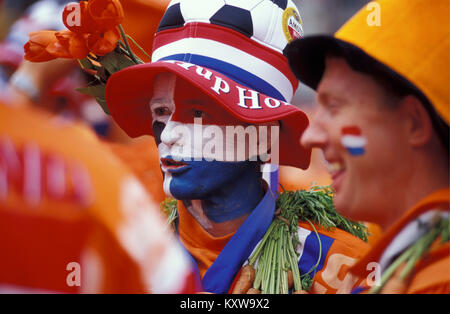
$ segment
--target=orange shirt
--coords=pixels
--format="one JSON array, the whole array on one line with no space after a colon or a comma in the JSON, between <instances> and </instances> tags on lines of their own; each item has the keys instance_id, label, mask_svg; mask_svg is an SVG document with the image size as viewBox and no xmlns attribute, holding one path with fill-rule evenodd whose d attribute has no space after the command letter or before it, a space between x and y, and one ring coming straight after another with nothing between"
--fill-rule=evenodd
<instances>
[{"instance_id":1,"label":"orange shirt","mask_svg":"<svg viewBox=\"0 0 450 314\"><path fill-rule=\"evenodd\" d=\"M193 292L192 269L189 260L176 241L165 228L163 219L160 214L159 203L154 201L127 168L85 127L68 123L44 113L28 108L19 109L0 106L0 291L5 292L113 293L180 292Z\"/></svg>"},{"instance_id":2,"label":"orange shirt","mask_svg":"<svg viewBox=\"0 0 450 314\"><path fill-rule=\"evenodd\" d=\"M202 279L205 273L215 260L230 239L234 234L234 233L221 237L215 237L204 230L194 217L190 214L181 201L178 201L179 223L179 234L181 243L185 246L196 261Z\"/></svg>"},{"instance_id":3,"label":"orange shirt","mask_svg":"<svg viewBox=\"0 0 450 314\"><path fill-rule=\"evenodd\" d=\"M377 241L373 247L351 270L353 274L363 277L368 277L374 268L368 267L369 263L379 262L381 258L393 241L406 226L420 216L434 210L449 211L450 197L450 189L448 188L434 192L425 198L412 208L393 226ZM410 294L419 293L450 293L450 245L448 242L443 244L439 243L440 239L437 239L428 253L418 263L415 268L408 286L406 293ZM362 285L367 287L369 282L367 281Z\"/></svg>"},{"instance_id":4,"label":"orange shirt","mask_svg":"<svg viewBox=\"0 0 450 314\"><path fill-rule=\"evenodd\" d=\"M341 229L327 230L315 226L321 239L322 255L317 271L314 277L314 283L310 291L312 293L348 293L361 283L362 279L350 273L349 269L369 248L368 244ZM182 202L178 202L179 218L178 231L181 242L193 257L197 264L202 279L213 264L235 234L230 234L223 237L214 237L204 230L201 226L185 207ZM317 237L308 223L299 223L299 237L303 244L297 250L302 251L299 260L299 267L302 273L307 272L318 259L319 253L317 243ZM237 273L228 291L232 290L239 273ZM238 255L238 251L230 250L231 255ZM251 253L251 248L248 256L237 257L246 260ZM238 264L239 269L243 264ZM221 275L219 270L216 275Z\"/></svg>"}]
</instances>

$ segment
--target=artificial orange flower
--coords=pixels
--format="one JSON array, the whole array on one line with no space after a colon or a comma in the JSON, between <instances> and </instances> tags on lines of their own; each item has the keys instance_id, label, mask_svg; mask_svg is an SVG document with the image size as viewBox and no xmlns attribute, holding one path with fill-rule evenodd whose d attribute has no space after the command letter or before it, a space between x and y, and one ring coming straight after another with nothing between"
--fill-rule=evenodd
<instances>
[{"instance_id":1,"label":"artificial orange flower","mask_svg":"<svg viewBox=\"0 0 450 314\"><path fill-rule=\"evenodd\" d=\"M60 58L81 59L85 58L88 55L89 51L86 45L85 35L79 33L75 33L68 30L64 30L55 33L57 41L49 45L46 50L51 54L56 57Z\"/></svg>"},{"instance_id":2,"label":"artificial orange flower","mask_svg":"<svg viewBox=\"0 0 450 314\"><path fill-rule=\"evenodd\" d=\"M65 8L63 12L63 21L66 27L71 31L81 35L86 35L87 39L86 45L94 54L102 56L110 52L115 48L117 43L120 38L120 34L117 30L117 26L121 23L124 18L124 14L122 6L119 0L91 0L89 1L81 1L78 3L69 3ZM57 44L54 48L59 48Z\"/></svg>"},{"instance_id":3,"label":"artificial orange flower","mask_svg":"<svg viewBox=\"0 0 450 314\"><path fill-rule=\"evenodd\" d=\"M99 26L92 18L89 12L88 1L81 1L78 3L74 2L66 5L63 11L63 22L66 27L73 32L78 33L82 33L89 34L94 33L99 31Z\"/></svg>"},{"instance_id":4,"label":"artificial orange flower","mask_svg":"<svg viewBox=\"0 0 450 314\"><path fill-rule=\"evenodd\" d=\"M25 59L32 62L40 62L49 61L55 59L56 57L47 51L46 48L53 43L57 42L56 33L55 31L37 31L29 34L30 40L24 45L25 55Z\"/></svg>"},{"instance_id":5,"label":"artificial orange flower","mask_svg":"<svg viewBox=\"0 0 450 314\"><path fill-rule=\"evenodd\" d=\"M70 3L65 6L63 13L63 23L71 31L79 33L92 34L100 32L105 32L110 29L114 28L122 22L124 18L124 14L122 6L119 0L92 0L90 1L81 1L78 3Z\"/></svg>"},{"instance_id":6,"label":"artificial orange flower","mask_svg":"<svg viewBox=\"0 0 450 314\"><path fill-rule=\"evenodd\" d=\"M119 31L115 28L114 28L102 33L90 34L87 39L87 45L88 49L96 55L102 56L114 50L120 37Z\"/></svg>"},{"instance_id":7,"label":"artificial orange flower","mask_svg":"<svg viewBox=\"0 0 450 314\"><path fill-rule=\"evenodd\" d=\"M61 58L84 59L91 52L97 55L102 56L114 50L120 38L120 34L117 28L124 18L124 14L122 6L119 0L90 0L77 3L70 3L65 6L63 13L63 22L68 30L58 32L50 31L35 32L30 34L30 41L25 45L26 59L35 62L39 62L51 60L57 58Z\"/></svg>"},{"instance_id":8,"label":"artificial orange flower","mask_svg":"<svg viewBox=\"0 0 450 314\"><path fill-rule=\"evenodd\" d=\"M122 6L119 0L90 0L88 3L88 7L89 13L93 21L100 27L99 31L105 31L114 28L122 22L124 18L124 14Z\"/></svg>"}]
</instances>

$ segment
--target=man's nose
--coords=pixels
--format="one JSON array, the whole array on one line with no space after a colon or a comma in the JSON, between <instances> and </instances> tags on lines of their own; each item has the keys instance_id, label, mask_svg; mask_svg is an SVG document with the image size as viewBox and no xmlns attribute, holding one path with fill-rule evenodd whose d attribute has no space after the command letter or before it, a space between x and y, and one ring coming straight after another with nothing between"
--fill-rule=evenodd
<instances>
[{"instance_id":1,"label":"man's nose","mask_svg":"<svg viewBox=\"0 0 450 314\"><path fill-rule=\"evenodd\" d=\"M182 135L181 132L177 131L177 129L178 123L169 120L162 131L160 138L161 142L169 146L173 145L174 144L180 139Z\"/></svg>"},{"instance_id":2,"label":"man's nose","mask_svg":"<svg viewBox=\"0 0 450 314\"><path fill-rule=\"evenodd\" d=\"M316 116L311 122L310 124L304 132L300 140L301 145L307 148L324 148L328 141L328 133L322 121Z\"/></svg>"}]
</instances>

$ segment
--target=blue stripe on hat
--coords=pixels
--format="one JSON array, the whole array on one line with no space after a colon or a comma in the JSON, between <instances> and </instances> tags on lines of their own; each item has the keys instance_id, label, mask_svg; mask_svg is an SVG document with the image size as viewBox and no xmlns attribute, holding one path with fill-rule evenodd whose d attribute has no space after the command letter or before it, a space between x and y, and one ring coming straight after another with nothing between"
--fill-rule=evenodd
<instances>
[{"instance_id":1,"label":"blue stripe on hat","mask_svg":"<svg viewBox=\"0 0 450 314\"><path fill-rule=\"evenodd\" d=\"M282 94L273 86L261 78L241 68L229 63L209 57L189 53L187 54L178 54L167 56L157 61L172 60L187 62L206 67L219 72L227 76L240 84L264 94L270 97L285 101L287 101Z\"/></svg>"}]
</instances>

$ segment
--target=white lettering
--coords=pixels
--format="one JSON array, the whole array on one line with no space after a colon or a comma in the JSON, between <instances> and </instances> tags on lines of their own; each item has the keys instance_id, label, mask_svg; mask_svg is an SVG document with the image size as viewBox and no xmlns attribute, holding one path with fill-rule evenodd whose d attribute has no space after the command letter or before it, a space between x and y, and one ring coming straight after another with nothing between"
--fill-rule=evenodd
<instances>
[{"instance_id":1,"label":"white lettering","mask_svg":"<svg viewBox=\"0 0 450 314\"><path fill-rule=\"evenodd\" d=\"M227 82L221 78L216 76L215 79L215 83L213 88L212 86L212 90L214 90L219 96L221 91L225 93L229 93L230 92L230 88Z\"/></svg>"},{"instance_id":2,"label":"white lettering","mask_svg":"<svg viewBox=\"0 0 450 314\"><path fill-rule=\"evenodd\" d=\"M272 98L269 97L265 99L264 102L267 107L270 108L274 109L279 107L281 104L281 102L279 100Z\"/></svg>"},{"instance_id":3,"label":"white lettering","mask_svg":"<svg viewBox=\"0 0 450 314\"><path fill-rule=\"evenodd\" d=\"M67 275L66 279L66 283L69 287L76 286L81 286L81 267L79 263L75 262L71 262L67 264L66 269L68 271L72 271Z\"/></svg>"},{"instance_id":4,"label":"white lettering","mask_svg":"<svg viewBox=\"0 0 450 314\"><path fill-rule=\"evenodd\" d=\"M367 277L367 285L371 287L375 285L378 286L381 284L381 269L380 264L375 262L372 262L367 265L366 270L371 271L369 270L373 270Z\"/></svg>"},{"instance_id":5,"label":"white lettering","mask_svg":"<svg viewBox=\"0 0 450 314\"><path fill-rule=\"evenodd\" d=\"M223 134L222 130L219 126L215 125L208 125L204 130L203 137L210 140L205 144L203 149L203 153L205 160L209 161L218 160L224 160L223 151Z\"/></svg>"},{"instance_id":6,"label":"white lettering","mask_svg":"<svg viewBox=\"0 0 450 314\"><path fill-rule=\"evenodd\" d=\"M249 109L262 109L262 108L259 103L259 93L253 90L249 90L236 86L239 92L239 101L238 106L245 108L249 108L246 104L246 100L251 100L252 104ZM246 91L250 91L250 96L245 96Z\"/></svg>"},{"instance_id":7,"label":"white lettering","mask_svg":"<svg viewBox=\"0 0 450 314\"><path fill-rule=\"evenodd\" d=\"M66 20L66 24L69 26L81 26L81 16L80 5L77 3L70 3L66 5L65 10L72 11L67 15Z\"/></svg>"},{"instance_id":8,"label":"white lettering","mask_svg":"<svg viewBox=\"0 0 450 314\"><path fill-rule=\"evenodd\" d=\"M176 64L183 68L187 70L193 66L194 66L194 64L183 62L177 62Z\"/></svg>"},{"instance_id":9,"label":"white lettering","mask_svg":"<svg viewBox=\"0 0 450 314\"><path fill-rule=\"evenodd\" d=\"M377 26L377 27L381 26L381 7L379 3L372 1L373 2L368 3L366 7L367 12L368 11L373 11L367 15L367 23L369 27Z\"/></svg>"},{"instance_id":10,"label":"white lettering","mask_svg":"<svg viewBox=\"0 0 450 314\"><path fill-rule=\"evenodd\" d=\"M199 66L197 66L196 73L201 76L207 79L208 80L210 80L211 79L212 73L211 71L206 70L203 68Z\"/></svg>"}]
</instances>

